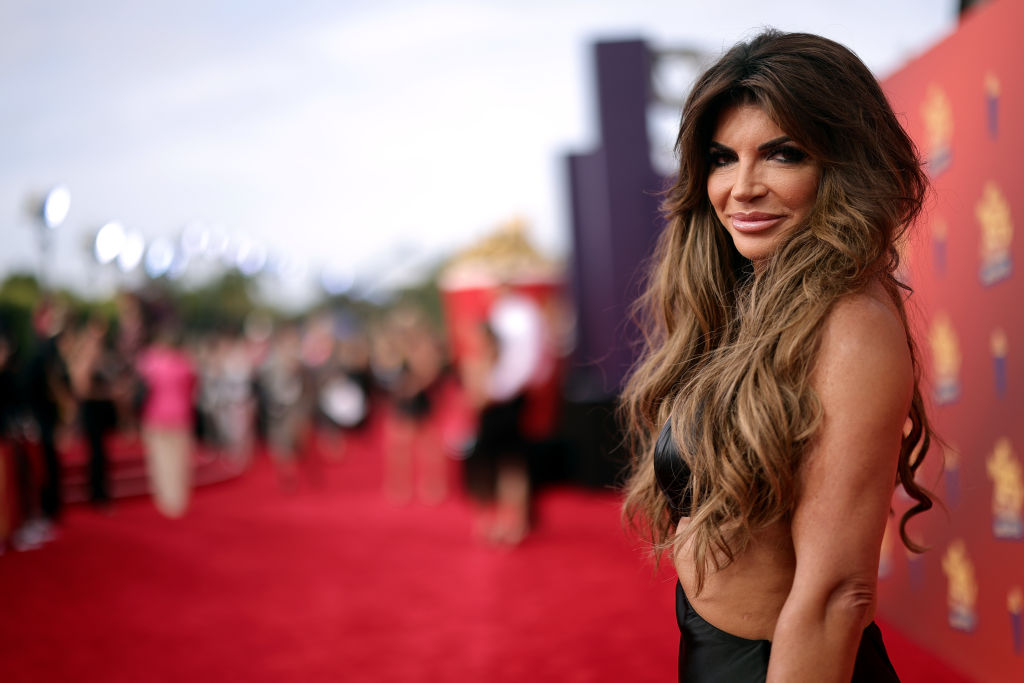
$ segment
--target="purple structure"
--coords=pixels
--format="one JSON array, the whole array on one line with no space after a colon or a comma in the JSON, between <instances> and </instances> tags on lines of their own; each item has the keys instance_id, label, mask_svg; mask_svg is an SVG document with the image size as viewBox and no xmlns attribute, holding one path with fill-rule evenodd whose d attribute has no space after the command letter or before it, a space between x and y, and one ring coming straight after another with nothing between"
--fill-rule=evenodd
<instances>
[{"instance_id":1,"label":"purple structure","mask_svg":"<svg viewBox=\"0 0 1024 683\"><path fill-rule=\"evenodd\" d=\"M642 289L642 264L650 255L661 226L659 207L664 180L651 166L647 119L650 100L652 55L643 40L598 43L594 47L597 76L597 103L600 127L600 142L594 151L567 155L573 241L571 277L577 328L577 344L568 374L561 432L568 477L578 482L602 488L615 483L625 462L622 440L614 414L617 396L636 355L639 333L631 317L631 307Z\"/></svg>"},{"instance_id":2,"label":"purple structure","mask_svg":"<svg viewBox=\"0 0 1024 683\"><path fill-rule=\"evenodd\" d=\"M642 264L650 254L662 224L658 209L665 181L651 166L646 115L650 98L651 54L643 40L596 43L597 93L601 140L597 149L588 153L568 155L567 162L570 182L573 241L572 285L576 308L578 340L568 388L570 401L597 402L614 400L635 357L635 343L639 335L629 313L642 285Z\"/></svg>"}]
</instances>

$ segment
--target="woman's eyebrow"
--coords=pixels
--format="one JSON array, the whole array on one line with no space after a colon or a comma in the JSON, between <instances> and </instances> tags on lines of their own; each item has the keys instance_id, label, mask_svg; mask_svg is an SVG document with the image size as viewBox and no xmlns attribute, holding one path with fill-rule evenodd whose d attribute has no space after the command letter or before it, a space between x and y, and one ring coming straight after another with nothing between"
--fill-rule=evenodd
<instances>
[{"instance_id":1,"label":"woman's eyebrow","mask_svg":"<svg viewBox=\"0 0 1024 683\"><path fill-rule=\"evenodd\" d=\"M792 142L792 138L788 136L780 136L780 137L770 140L758 146L757 150L761 152L771 149L785 143ZM710 145L710 149L727 152L734 152L731 148L717 141L711 141Z\"/></svg>"},{"instance_id":2,"label":"woman's eyebrow","mask_svg":"<svg viewBox=\"0 0 1024 683\"><path fill-rule=\"evenodd\" d=\"M782 136L766 142L758 146L758 151L765 151L767 150L788 142L792 142L792 139L788 136Z\"/></svg>"}]
</instances>

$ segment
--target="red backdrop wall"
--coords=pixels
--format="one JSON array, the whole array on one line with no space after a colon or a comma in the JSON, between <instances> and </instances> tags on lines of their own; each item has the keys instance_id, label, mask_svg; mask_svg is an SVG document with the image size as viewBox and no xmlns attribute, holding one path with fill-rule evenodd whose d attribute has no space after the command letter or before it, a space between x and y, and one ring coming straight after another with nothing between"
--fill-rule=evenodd
<instances>
[{"instance_id":1,"label":"red backdrop wall","mask_svg":"<svg viewBox=\"0 0 1024 683\"><path fill-rule=\"evenodd\" d=\"M891 521L882 559L881 606L883 617L978 681L1023 681L1024 677L1021 607L1024 584L1024 482L1021 453L1024 443L1024 272L1021 239L1014 239L1014 224L1024 213L1024 3L1006 0L987 3L965 16L957 32L883 82L894 107L926 157L935 192L926 215L906 247L905 276L916 292L912 298L933 423L945 443L934 446L922 470L921 480L936 492L945 505L917 518L909 527L913 536L931 548L922 555L908 554L898 540L896 520ZM905 496L897 495L897 517L910 505Z\"/></svg>"}]
</instances>

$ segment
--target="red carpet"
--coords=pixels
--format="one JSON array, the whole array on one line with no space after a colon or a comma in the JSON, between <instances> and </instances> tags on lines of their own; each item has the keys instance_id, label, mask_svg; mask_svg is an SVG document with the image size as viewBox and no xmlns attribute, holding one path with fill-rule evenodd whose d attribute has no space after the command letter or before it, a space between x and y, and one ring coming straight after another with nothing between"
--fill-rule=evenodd
<instances>
[{"instance_id":1,"label":"red carpet","mask_svg":"<svg viewBox=\"0 0 1024 683\"><path fill-rule=\"evenodd\" d=\"M270 464L262 459L241 478L196 490L188 516L179 522L162 519L145 497L118 501L109 514L73 505L56 541L37 551L0 556L0 680L7 682L272 681L488 681L673 681L678 637L673 614L674 581L663 573L657 578L619 527L615 497L565 488L543 491L538 504L538 530L515 550L483 547L471 541L469 509L459 499L433 507L417 504L393 507L380 494L379 458L368 450L328 466L322 486L302 485L293 493L282 493ZM897 633L886 632L892 657L905 682L965 682Z\"/></svg>"}]
</instances>

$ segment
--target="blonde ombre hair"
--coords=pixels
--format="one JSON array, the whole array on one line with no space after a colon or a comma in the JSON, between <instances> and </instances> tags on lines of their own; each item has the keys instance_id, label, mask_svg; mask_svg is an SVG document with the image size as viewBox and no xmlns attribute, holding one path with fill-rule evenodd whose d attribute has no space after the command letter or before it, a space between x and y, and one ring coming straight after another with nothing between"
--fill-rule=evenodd
<instances>
[{"instance_id":1,"label":"blonde ombre hair","mask_svg":"<svg viewBox=\"0 0 1024 683\"><path fill-rule=\"evenodd\" d=\"M653 541L659 552L687 539L692 543L699 591L710 567L720 569L742 551L757 530L790 517L795 506L798 469L804 452L821 425L822 408L810 382L824 322L835 302L879 279L907 324L904 299L910 290L894 277L900 259L895 244L920 212L928 186L916 148L895 117L877 81L854 53L829 39L807 34L788 34L770 30L732 48L699 78L685 104L678 138L679 174L662 203L667 222L654 254L645 292L636 305L644 335L643 351L624 388L621 410L632 453L623 512L628 524ZM789 232L759 274L736 250L710 204L707 193L710 142L720 113L737 104L757 104L819 164L822 170L815 204L805 226ZM899 458L898 481L916 502L901 519L900 534L908 548L919 550L906 534L907 519L932 507L931 497L913 478L932 438L919 386L919 368L914 342L908 331L915 381L909 423ZM675 444L691 471L692 517L683 537L675 536L680 514L672 509L655 476L654 445L661 427L671 419Z\"/></svg>"}]
</instances>

